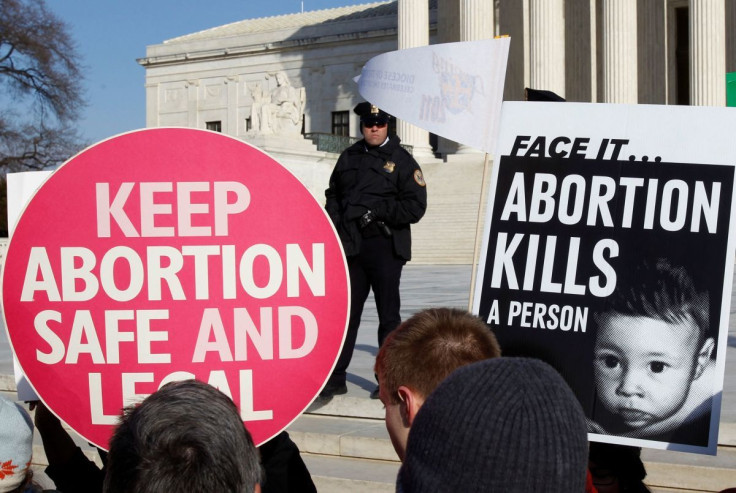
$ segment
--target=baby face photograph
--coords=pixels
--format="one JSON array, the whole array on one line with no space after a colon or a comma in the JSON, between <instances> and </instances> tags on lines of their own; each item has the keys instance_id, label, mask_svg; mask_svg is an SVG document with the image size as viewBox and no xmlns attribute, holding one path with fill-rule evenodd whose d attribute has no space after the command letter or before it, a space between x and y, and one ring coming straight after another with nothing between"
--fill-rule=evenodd
<instances>
[{"instance_id":1,"label":"baby face photograph","mask_svg":"<svg viewBox=\"0 0 736 493\"><path fill-rule=\"evenodd\" d=\"M594 351L593 369L598 407L594 418L589 423L589 431L602 434L614 434L627 437L698 444L707 442L713 384L714 361L712 357L715 343L708 330L709 308L708 294L697 290L690 276L683 267L671 265L666 259L647 260L635 268L632 285L618 287L605 311L596 315L597 329Z\"/></svg>"}]
</instances>

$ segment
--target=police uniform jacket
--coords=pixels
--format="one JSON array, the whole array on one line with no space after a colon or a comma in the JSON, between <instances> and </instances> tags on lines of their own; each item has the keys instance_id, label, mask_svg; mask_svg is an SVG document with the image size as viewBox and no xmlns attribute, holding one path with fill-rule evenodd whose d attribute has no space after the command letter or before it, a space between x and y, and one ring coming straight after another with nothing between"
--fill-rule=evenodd
<instances>
[{"instance_id":1,"label":"police uniform jacket","mask_svg":"<svg viewBox=\"0 0 736 493\"><path fill-rule=\"evenodd\" d=\"M340 156L331 175L326 195L326 209L340 236L347 257L359 254L362 237L365 231L361 232L359 220L367 211L373 211L377 220L384 222L391 230L395 255L409 261L411 257L411 243L410 224L418 222L426 211L426 187L420 167L410 154L399 145L400 139L392 134L386 143L379 147L368 147L363 139L346 149Z\"/></svg>"}]
</instances>

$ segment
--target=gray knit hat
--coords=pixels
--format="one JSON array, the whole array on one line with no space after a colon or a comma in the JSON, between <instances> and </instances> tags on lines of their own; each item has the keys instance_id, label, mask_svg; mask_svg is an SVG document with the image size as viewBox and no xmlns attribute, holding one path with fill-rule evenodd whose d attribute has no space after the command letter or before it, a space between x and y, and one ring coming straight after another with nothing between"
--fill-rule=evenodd
<instances>
[{"instance_id":1,"label":"gray knit hat","mask_svg":"<svg viewBox=\"0 0 736 493\"><path fill-rule=\"evenodd\" d=\"M573 393L557 372L547 364L535 359L504 357L486 360L462 367L451 374L429 397L417 414L409 435L405 459L397 480L397 491L406 493L427 492L481 492L526 493L531 492L560 493L584 492L587 462L587 436L584 414Z\"/></svg>"}]
</instances>

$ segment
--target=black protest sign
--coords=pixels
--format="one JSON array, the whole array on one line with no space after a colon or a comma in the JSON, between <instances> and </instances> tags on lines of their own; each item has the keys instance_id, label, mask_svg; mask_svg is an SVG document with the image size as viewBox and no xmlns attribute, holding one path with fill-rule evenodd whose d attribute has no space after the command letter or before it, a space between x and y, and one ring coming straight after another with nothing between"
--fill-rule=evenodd
<instances>
[{"instance_id":1,"label":"black protest sign","mask_svg":"<svg viewBox=\"0 0 736 493\"><path fill-rule=\"evenodd\" d=\"M671 135L655 123L668 114L635 105L527 104L505 105L501 137L494 165L484 248L475 291L474 310L494 328L505 355L535 356L550 363L563 375L581 402L594 440L705 453L714 453L719 412L716 398L722 388L724 348L733 261L733 200L734 169L727 156L692 152L700 133ZM692 112L675 111L671 117L686 126L705 120L716 127L710 138L717 140L722 133L713 120L691 107Z\"/></svg>"}]
</instances>

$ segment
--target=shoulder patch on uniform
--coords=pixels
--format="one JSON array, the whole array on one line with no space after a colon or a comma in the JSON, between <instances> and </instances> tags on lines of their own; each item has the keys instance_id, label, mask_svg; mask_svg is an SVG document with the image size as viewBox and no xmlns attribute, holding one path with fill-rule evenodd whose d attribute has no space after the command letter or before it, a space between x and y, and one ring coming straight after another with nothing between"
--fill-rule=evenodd
<instances>
[{"instance_id":1,"label":"shoulder patch on uniform","mask_svg":"<svg viewBox=\"0 0 736 493\"><path fill-rule=\"evenodd\" d=\"M414 171L414 178L417 184L422 187L426 186L426 184L424 180L422 172L419 168Z\"/></svg>"},{"instance_id":2,"label":"shoulder patch on uniform","mask_svg":"<svg viewBox=\"0 0 736 493\"><path fill-rule=\"evenodd\" d=\"M385 170L389 173L393 173L395 168L395 163L391 161L388 161L384 164L383 169Z\"/></svg>"}]
</instances>

